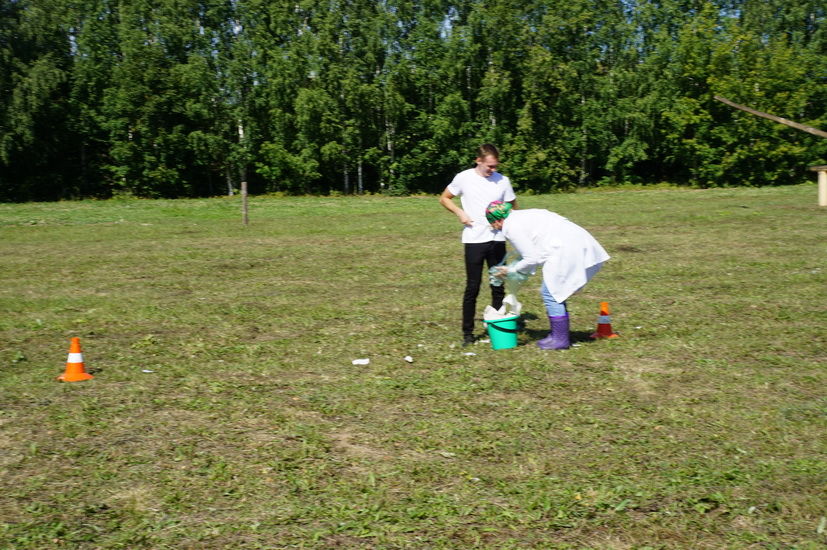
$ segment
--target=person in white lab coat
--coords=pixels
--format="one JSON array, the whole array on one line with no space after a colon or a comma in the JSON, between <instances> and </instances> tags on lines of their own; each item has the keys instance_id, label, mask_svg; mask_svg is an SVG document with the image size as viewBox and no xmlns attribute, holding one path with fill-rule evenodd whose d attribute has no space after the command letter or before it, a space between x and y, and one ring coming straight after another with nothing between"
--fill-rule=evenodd
<instances>
[{"instance_id":1,"label":"person in white lab coat","mask_svg":"<svg viewBox=\"0 0 827 550\"><path fill-rule=\"evenodd\" d=\"M499 267L501 277L508 277L509 273L533 274L537 267L542 267L543 277L541 293L550 323L550 332L548 336L538 341L537 345L542 349L567 349L570 345L569 318L565 302L573 294L584 286L600 269L610 256L589 232L564 217L545 209L512 210L511 205L501 201L494 201L486 208L486 217L493 229L500 231L523 258L511 267Z\"/></svg>"}]
</instances>

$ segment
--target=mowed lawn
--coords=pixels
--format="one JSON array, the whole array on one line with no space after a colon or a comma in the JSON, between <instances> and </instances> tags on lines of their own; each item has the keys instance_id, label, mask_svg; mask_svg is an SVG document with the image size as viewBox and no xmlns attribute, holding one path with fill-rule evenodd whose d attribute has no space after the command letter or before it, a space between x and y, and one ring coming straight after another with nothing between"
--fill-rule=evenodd
<instances>
[{"instance_id":1,"label":"mowed lawn","mask_svg":"<svg viewBox=\"0 0 827 550\"><path fill-rule=\"evenodd\" d=\"M123 200L0 205L0 549L256 549L260 548L499 549L815 549L827 546L827 208L818 208L814 184L779 188L699 190L653 189L519 197L522 207L550 208L591 231L614 258L570 304L576 347L560 352L540 352L533 343L548 331L534 276L521 291L526 324L517 349L494 351L484 342L462 349L458 314L464 280L458 222L433 197L251 198L249 227L241 226L238 198L169 201ZM81 337L85 362L93 381L58 383L72 336ZM590 341L602 300L610 302L617 340Z\"/></svg>"}]
</instances>

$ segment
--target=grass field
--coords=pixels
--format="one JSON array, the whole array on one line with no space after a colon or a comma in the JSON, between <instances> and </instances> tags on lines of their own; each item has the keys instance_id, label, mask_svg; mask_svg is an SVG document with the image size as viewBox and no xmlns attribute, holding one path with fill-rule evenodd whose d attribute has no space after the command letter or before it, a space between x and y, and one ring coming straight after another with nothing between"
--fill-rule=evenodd
<instances>
[{"instance_id":1,"label":"grass field","mask_svg":"<svg viewBox=\"0 0 827 550\"><path fill-rule=\"evenodd\" d=\"M458 222L431 197L252 198L250 227L241 227L238 199L160 201L126 200L0 205L0 549L133 549L314 548L449 549L814 549L827 547L827 209L817 207L814 185L777 188L701 190L640 190L520 197L521 206L550 208L590 230L614 258L570 304L576 347L560 352L540 352L533 343L547 332L535 277L522 289L526 327L515 350L492 351L485 343L460 347L459 304L464 281ZM68 384L59 382L71 336L80 336L91 381ZM610 302L618 340L589 342L602 299ZM356 358L370 358L368 366L352 365Z\"/></svg>"}]
</instances>

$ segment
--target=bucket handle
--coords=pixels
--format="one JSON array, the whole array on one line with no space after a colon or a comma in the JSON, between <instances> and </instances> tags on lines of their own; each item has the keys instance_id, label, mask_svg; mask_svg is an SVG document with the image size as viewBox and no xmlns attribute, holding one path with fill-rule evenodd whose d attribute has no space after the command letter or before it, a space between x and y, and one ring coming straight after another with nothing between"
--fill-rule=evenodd
<instances>
[{"instance_id":1,"label":"bucket handle","mask_svg":"<svg viewBox=\"0 0 827 550\"><path fill-rule=\"evenodd\" d=\"M520 330L519 328L515 329L511 329L503 327L498 326L495 322L487 321L488 326L494 328L499 331L507 333L517 334L521 331Z\"/></svg>"}]
</instances>

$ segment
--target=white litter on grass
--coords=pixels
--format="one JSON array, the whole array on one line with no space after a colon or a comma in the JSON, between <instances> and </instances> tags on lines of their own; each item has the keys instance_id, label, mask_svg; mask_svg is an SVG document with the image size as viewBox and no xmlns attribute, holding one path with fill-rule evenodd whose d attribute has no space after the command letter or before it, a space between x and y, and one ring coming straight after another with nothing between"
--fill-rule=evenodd
<instances>
[{"instance_id":1,"label":"white litter on grass","mask_svg":"<svg viewBox=\"0 0 827 550\"><path fill-rule=\"evenodd\" d=\"M466 352L462 355L469 356L476 356L477 354L473 352Z\"/></svg>"},{"instance_id":2,"label":"white litter on grass","mask_svg":"<svg viewBox=\"0 0 827 550\"><path fill-rule=\"evenodd\" d=\"M147 369L142 369L142 372L145 373L154 373L155 371Z\"/></svg>"},{"instance_id":3,"label":"white litter on grass","mask_svg":"<svg viewBox=\"0 0 827 550\"><path fill-rule=\"evenodd\" d=\"M352 362L353 365L367 365L371 362L369 358L364 358L362 359L354 359Z\"/></svg>"},{"instance_id":4,"label":"white litter on grass","mask_svg":"<svg viewBox=\"0 0 827 550\"><path fill-rule=\"evenodd\" d=\"M413 359L410 355L404 357L404 360L409 363L413 363L414 360Z\"/></svg>"}]
</instances>

